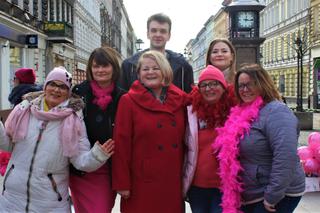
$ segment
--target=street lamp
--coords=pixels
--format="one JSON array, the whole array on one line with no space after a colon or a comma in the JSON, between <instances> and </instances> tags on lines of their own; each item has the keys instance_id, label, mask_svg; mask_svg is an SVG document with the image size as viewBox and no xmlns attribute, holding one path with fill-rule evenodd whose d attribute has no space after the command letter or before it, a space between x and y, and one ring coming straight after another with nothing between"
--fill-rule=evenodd
<instances>
[{"instance_id":1,"label":"street lamp","mask_svg":"<svg viewBox=\"0 0 320 213\"><path fill-rule=\"evenodd\" d=\"M186 46L184 49L184 53L183 54L186 59L189 60L192 55L192 54L187 48Z\"/></svg>"},{"instance_id":2,"label":"street lamp","mask_svg":"<svg viewBox=\"0 0 320 213\"><path fill-rule=\"evenodd\" d=\"M142 39L137 39L135 43L136 43L137 51L140 51L141 49L141 45L144 43Z\"/></svg>"},{"instance_id":3,"label":"street lamp","mask_svg":"<svg viewBox=\"0 0 320 213\"><path fill-rule=\"evenodd\" d=\"M302 34L299 28L296 38L293 41L295 45L294 51L295 50L297 54L297 98L296 102L297 106L296 105L296 110L302 112L303 110L303 58L305 54L306 54L310 47L307 44L307 32L306 27L303 31L303 33Z\"/></svg>"}]
</instances>

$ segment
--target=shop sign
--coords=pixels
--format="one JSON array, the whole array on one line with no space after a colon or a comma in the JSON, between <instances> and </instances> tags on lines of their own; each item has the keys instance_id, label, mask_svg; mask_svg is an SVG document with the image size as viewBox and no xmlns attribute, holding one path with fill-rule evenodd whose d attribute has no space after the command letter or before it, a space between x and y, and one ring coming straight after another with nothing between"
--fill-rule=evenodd
<instances>
[{"instance_id":1,"label":"shop sign","mask_svg":"<svg viewBox=\"0 0 320 213\"><path fill-rule=\"evenodd\" d=\"M26 35L26 45L28 45L28 48L38 48L38 35L34 34L35 35Z\"/></svg>"}]
</instances>

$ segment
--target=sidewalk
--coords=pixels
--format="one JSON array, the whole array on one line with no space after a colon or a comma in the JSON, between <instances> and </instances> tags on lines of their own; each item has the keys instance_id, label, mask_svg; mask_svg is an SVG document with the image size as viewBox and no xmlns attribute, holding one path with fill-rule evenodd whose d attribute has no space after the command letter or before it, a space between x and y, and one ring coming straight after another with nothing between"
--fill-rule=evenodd
<instances>
[{"instance_id":1,"label":"sidewalk","mask_svg":"<svg viewBox=\"0 0 320 213\"><path fill-rule=\"evenodd\" d=\"M320 203L319 205L320 197L320 192L308 192L303 196L301 201L300 202L298 206L294 212L295 213L316 213L320 212Z\"/></svg>"},{"instance_id":2,"label":"sidewalk","mask_svg":"<svg viewBox=\"0 0 320 213\"><path fill-rule=\"evenodd\" d=\"M304 195L298 206L294 212L295 213L316 213L320 212L320 192L309 192ZM121 197L117 196L115 205L112 211L112 213L120 213L120 198ZM186 213L192 213L190 207L188 203L186 203ZM2 185L3 178L1 175L0 177L0 183L2 187Z\"/></svg>"},{"instance_id":3,"label":"sidewalk","mask_svg":"<svg viewBox=\"0 0 320 213\"><path fill-rule=\"evenodd\" d=\"M309 192L311 193L306 193L302 198L298 206L294 212L295 213L319 213L320 211L320 203L319 205L320 199L320 192ZM120 213L120 198L121 197L117 196L116 202L114 207L112 211L112 213ZM188 203L186 203L186 213L192 213L192 212Z\"/></svg>"},{"instance_id":4,"label":"sidewalk","mask_svg":"<svg viewBox=\"0 0 320 213\"><path fill-rule=\"evenodd\" d=\"M295 213L315 213L320 212L320 192L307 192L302 198L298 206L294 212ZM320 131L320 113L314 113L313 116L313 130L303 131L300 132L299 143L301 145L307 145L308 143L308 136L311 132Z\"/></svg>"}]
</instances>

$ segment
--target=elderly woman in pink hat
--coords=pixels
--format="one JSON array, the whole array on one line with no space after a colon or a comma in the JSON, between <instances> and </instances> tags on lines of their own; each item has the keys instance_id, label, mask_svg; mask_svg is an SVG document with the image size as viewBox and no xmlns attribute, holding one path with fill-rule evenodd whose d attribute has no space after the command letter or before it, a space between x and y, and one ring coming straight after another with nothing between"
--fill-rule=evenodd
<instances>
[{"instance_id":1,"label":"elderly woman in pink hat","mask_svg":"<svg viewBox=\"0 0 320 213\"><path fill-rule=\"evenodd\" d=\"M236 103L233 91L232 86L228 86L223 74L219 69L209 64L200 74L198 86L193 88L190 94L191 104L187 107L188 123L186 134L186 155L183 178L183 194L189 202L193 212L213 212L218 213L223 211L220 206L222 195L220 191L220 178L218 174L218 162L212 150L211 146L217 134L215 129L222 126L227 118L231 107Z\"/></svg>"},{"instance_id":2,"label":"elderly woman in pink hat","mask_svg":"<svg viewBox=\"0 0 320 213\"><path fill-rule=\"evenodd\" d=\"M44 86L44 91L28 95L25 100L16 106L10 114L5 124L5 129L7 140L1 140L0 148L5 149L12 147L12 155L8 165L3 184L3 189L0 199L0 210L6 212L70 212L70 205L68 191L69 163L72 163L75 167L84 171L94 171L104 164L113 153L114 142L111 140L101 145L97 142L90 151L90 144L87 137L82 115L83 101L79 98L71 97L71 74L62 67L56 67L47 76Z\"/></svg>"}]
</instances>

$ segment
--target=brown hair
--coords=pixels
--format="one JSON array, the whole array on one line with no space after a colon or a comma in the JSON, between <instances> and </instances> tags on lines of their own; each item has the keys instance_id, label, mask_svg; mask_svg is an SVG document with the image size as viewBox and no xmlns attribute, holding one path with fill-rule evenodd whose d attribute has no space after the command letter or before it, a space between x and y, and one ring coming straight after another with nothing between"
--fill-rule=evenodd
<instances>
[{"instance_id":1,"label":"brown hair","mask_svg":"<svg viewBox=\"0 0 320 213\"><path fill-rule=\"evenodd\" d=\"M156 21L162 24L164 23L168 23L169 27L169 33L171 32L171 28L172 24L171 19L166 15L162 13L159 13L155 14L149 17L147 21L147 29L149 32L149 26L151 21Z\"/></svg>"},{"instance_id":2,"label":"brown hair","mask_svg":"<svg viewBox=\"0 0 320 213\"><path fill-rule=\"evenodd\" d=\"M212 41L209 46L206 55L206 66L209 65L213 65L210 60L211 56L211 54L212 50L215 45L216 44L220 42L225 43L230 49L231 53L233 56L232 62L230 66L230 75L225 77L228 83L233 83L236 70L236 52L234 47L230 41L226 39L222 38L217 38Z\"/></svg>"},{"instance_id":3,"label":"brown hair","mask_svg":"<svg viewBox=\"0 0 320 213\"><path fill-rule=\"evenodd\" d=\"M137 69L138 74L139 74L143 61L143 59L148 58L149 58L155 61L158 65L160 69L161 73L163 77L163 82L164 86L168 86L172 83L173 77L173 72L171 67L168 61L164 55L164 54L158 51L151 50L143 53L138 60Z\"/></svg>"},{"instance_id":4,"label":"brown hair","mask_svg":"<svg viewBox=\"0 0 320 213\"><path fill-rule=\"evenodd\" d=\"M239 92L239 86L238 82L239 76L243 73L249 75L251 79L255 81L256 85L260 91L261 95L263 99L266 103L270 102L274 100L281 100L281 97L268 72L259 65L257 64L242 64L240 68L237 72L235 76L235 84L234 82L235 88L236 96L241 100Z\"/></svg>"},{"instance_id":5,"label":"brown hair","mask_svg":"<svg viewBox=\"0 0 320 213\"><path fill-rule=\"evenodd\" d=\"M112 81L115 82L119 79L120 75L120 57L119 53L115 50L109 47L99 47L101 48L96 48L91 54L88 61L86 72L87 78L89 81L93 80L92 69L93 62L94 60L97 65L103 65L105 66L111 64L113 69L112 76Z\"/></svg>"}]
</instances>

